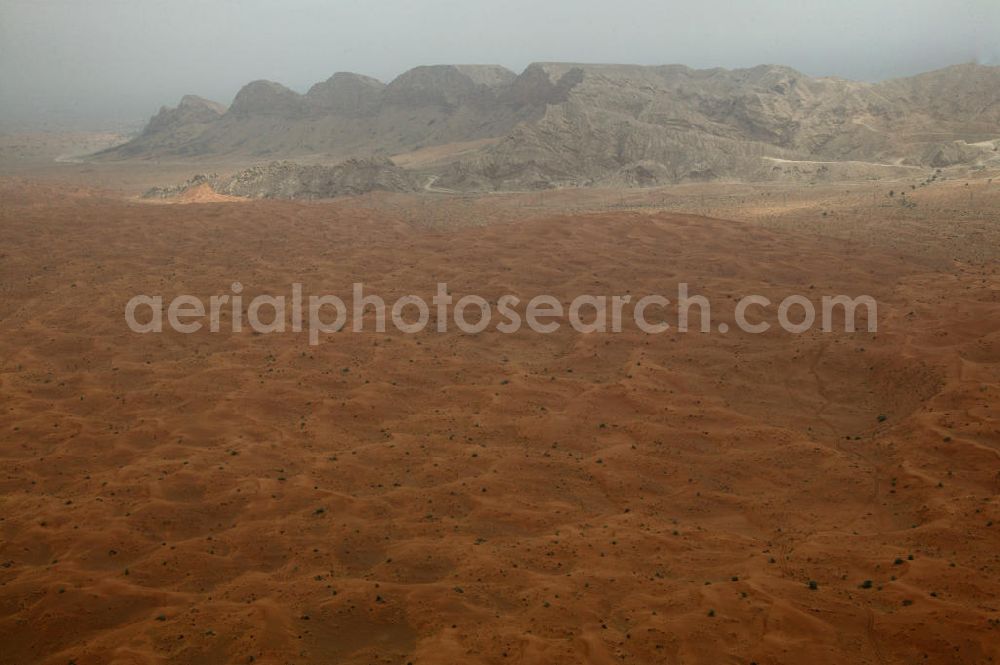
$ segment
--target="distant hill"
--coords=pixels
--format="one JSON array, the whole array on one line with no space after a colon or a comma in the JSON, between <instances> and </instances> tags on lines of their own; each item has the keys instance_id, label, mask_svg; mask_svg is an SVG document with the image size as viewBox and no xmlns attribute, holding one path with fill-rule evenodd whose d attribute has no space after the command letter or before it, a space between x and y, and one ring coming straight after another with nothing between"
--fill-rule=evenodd
<instances>
[{"instance_id":1,"label":"distant hill","mask_svg":"<svg viewBox=\"0 0 1000 665\"><path fill-rule=\"evenodd\" d=\"M734 70L695 70L681 65L655 66L532 63L519 75L496 65L447 65L416 67L387 84L358 74L338 73L301 95L273 81L255 81L242 88L228 108L193 96L185 97L177 108L162 109L135 140L95 155L100 160L229 157L253 161L294 158L333 162L352 156L392 156L436 146L484 141L453 155L443 148L437 161L421 167L437 175L440 186L461 189L498 189L609 184L638 186L697 180L726 179L756 180L787 177L828 177L981 164L997 160L1000 143L1000 67L960 65L912 77L876 83L810 77L787 67L770 65Z\"/></svg>"}]
</instances>

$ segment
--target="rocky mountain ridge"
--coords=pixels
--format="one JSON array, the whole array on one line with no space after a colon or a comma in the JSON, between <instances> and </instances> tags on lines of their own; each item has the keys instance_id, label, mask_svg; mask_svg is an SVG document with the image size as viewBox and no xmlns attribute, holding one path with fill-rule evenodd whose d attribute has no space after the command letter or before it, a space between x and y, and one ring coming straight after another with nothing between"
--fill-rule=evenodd
<instances>
[{"instance_id":1,"label":"rocky mountain ridge","mask_svg":"<svg viewBox=\"0 0 1000 665\"><path fill-rule=\"evenodd\" d=\"M439 161L425 168L437 175L442 186L455 189L502 189L609 184L638 186L711 179L763 180L799 173L878 173L961 165L973 167L996 163L1000 144L1000 67L960 65L912 77L876 83L810 77L786 66L764 65L747 69L693 69L680 65L653 66L534 63L520 74L492 65L440 65L413 68L387 84L358 74L338 73L301 95L275 82L255 81L241 89L228 109L196 97L185 97L177 108L160 110L138 138L97 155L96 159L196 158L224 156L250 160L289 158L328 162L359 155L392 156L441 145ZM448 145L490 138L480 149L449 158ZM856 164L857 168L822 168L825 163Z\"/></svg>"}]
</instances>

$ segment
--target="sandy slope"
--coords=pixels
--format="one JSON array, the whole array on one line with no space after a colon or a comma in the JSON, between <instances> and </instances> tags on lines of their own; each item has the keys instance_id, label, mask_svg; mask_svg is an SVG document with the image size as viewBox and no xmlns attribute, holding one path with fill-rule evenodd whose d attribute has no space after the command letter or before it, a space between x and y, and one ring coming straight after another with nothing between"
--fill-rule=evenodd
<instances>
[{"instance_id":1,"label":"sandy slope","mask_svg":"<svg viewBox=\"0 0 1000 665\"><path fill-rule=\"evenodd\" d=\"M443 231L411 223L408 210L367 204L221 203L156 206L8 180L2 186L0 266L0 663L621 663L986 663L1000 658L1000 274L995 260L934 268L905 250L824 234L648 211L560 216L550 212ZM721 303L745 293L870 293L881 302L879 334L644 334L632 329L613 335L338 334L311 348L303 335L199 334L133 335L121 318L125 300L137 293L223 293L236 278L254 293L285 293L294 280L313 293L344 293L358 279L386 297L431 293L439 280L458 294L669 293L678 280Z\"/></svg>"}]
</instances>

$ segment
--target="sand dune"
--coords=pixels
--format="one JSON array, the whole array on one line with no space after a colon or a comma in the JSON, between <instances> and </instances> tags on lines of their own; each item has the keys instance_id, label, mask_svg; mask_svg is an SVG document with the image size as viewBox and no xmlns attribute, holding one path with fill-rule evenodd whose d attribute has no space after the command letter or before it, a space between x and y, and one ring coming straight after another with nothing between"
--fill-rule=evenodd
<instances>
[{"instance_id":1,"label":"sand dune","mask_svg":"<svg viewBox=\"0 0 1000 665\"><path fill-rule=\"evenodd\" d=\"M0 663L654 663L986 663L1000 658L1000 278L995 245L988 260L933 262L913 248L778 222L752 223L650 210L571 214L510 208L445 229L421 224L391 196L323 204L257 201L148 205L103 194L9 180L0 184L0 396L0 497ZM335 333L313 348L302 335L131 333L121 313L134 293L220 294L236 279L252 294L283 293L297 280L311 293L347 293L355 280L386 296L429 295L442 280L456 293L501 294L660 293L682 280L719 303L749 293L869 293L879 301L879 333L645 334L631 327L615 335L504 333Z\"/></svg>"}]
</instances>

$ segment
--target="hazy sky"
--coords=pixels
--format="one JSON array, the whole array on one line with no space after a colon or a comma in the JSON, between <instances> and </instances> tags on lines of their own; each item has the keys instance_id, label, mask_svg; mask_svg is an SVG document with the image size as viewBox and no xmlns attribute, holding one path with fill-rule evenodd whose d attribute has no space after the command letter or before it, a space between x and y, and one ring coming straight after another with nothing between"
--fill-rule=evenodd
<instances>
[{"instance_id":1,"label":"hazy sky","mask_svg":"<svg viewBox=\"0 0 1000 665\"><path fill-rule=\"evenodd\" d=\"M142 122L162 104L174 105L184 93L195 93L228 104L244 82L265 77L300 91L340 70L354 71L387 80L415 65L443 63L498 63L518 71L532 61L569 61L738 67L767 63L787 64L810 74L876 80L971 61L1000 65L1000 0L490 0L351 1L284 0L0 0L0 124L64 122L76 118L93 128L117 122Z\"/></svg>"}]
</instances>

